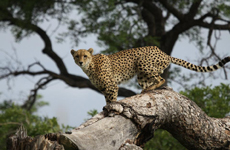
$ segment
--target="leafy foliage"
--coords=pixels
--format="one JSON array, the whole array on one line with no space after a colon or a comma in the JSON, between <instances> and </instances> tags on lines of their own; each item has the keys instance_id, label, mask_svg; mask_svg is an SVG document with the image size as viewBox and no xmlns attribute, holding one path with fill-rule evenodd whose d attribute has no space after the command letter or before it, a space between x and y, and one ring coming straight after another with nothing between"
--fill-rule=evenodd
<instances>
[{"instance_id":1,"label":"leafy foliage","mask_svg":"<svg viewBox=\"0 0 230 150\"><path fill-rule=\"evenodd\" d=\"M87 112L88 116L92 117L96 115L97 113L98 115L98 111L95 109L91 109L93 110L90 110ZM85 118L87 119L83 119L86 121L90 118Z\"/></svg>"},{"instance_id":2,"label":"leafy foliage","mask_svg":"<svg viewBox=\"0 0 230 150\"><path fill-rule=\"evenodd\" d=\"M118 51L132 47L137 47L136 41L140 39L145 40L150 40L150 38L143 39L147 33L146 26L143 20L140 15L141 11L137 5L120 1L110 0L103 0L99 1L91 0L85 0L81 1L77 1L76 3L80 12L84 13L84 17L80 20L84 28L79 31L76 25L75 28L71 28L70 32L90 33L94 33L98 35L98 42L99 46L103 47L107 47L105 53L109 54ZM71 22L79 23L76 21L72 20ZM79 37L74 37L77 38Z\"/></svg>"},{"instance_id":3,"label":"leafy foliage","mask_svg":"<svg viewBox=\"0 0 230 150\"><path fill-rule=\"evenodd\" d=\"M14 134L20 125L23 125L27 130L28 135L33 137L33 136L45 134L50 133L60 132L61 131L70 129L72 127L62 125L62 127L58 124L57 119L56 117L51 118L45 117L41 117L35 114L37 113L38 108L49 104L46 102L41 101L36 103L31 111L25 111L27 110L21 108L20 106L15 104L10 101L4 101L4 102L0 104L0 147L3 149L7 148L6 147L6 138L9 136Z\"/></svg>"},{"instance_id":4,"label":"leafy foliage","mask_svg":"<svg viewBox=\"0 0 230 150\"><path fill-rule=\"evenodd\" d=\"M15 37L17 41L19 41L23 38L33 33L31 30L25 30L32 24L38 24L52 19L56 19L59 23L62 20L64 20L66 15L70 12L71 8L71 7L70 3L65 3L67 2L61 1L58 2L54 0L45 1L47 0L33 0L29 1L25 0L1 0L0 3L0 18L1 22L0 23L0 27L4 27L6 28L10 27L6 25L4 26L5 21L10 19L13 17L18 19L19 20L23 20L23 24L22 22L15 23L18 25L16 26L12 26L11 30Z\"/></svg>"},{"instance_id":5,"label":"leafy foliage","mask_svg":"<svg viewBox=\"0 0 230 150\"><path fill-rule=\"evenodd\" d=\"M181 92L180 93L184 95L190 99L196 102L197 105L207 114L211 117L221 118L227 115L230 111L230 85L224 84L223 83L219 86L212 87L210 86L200 88L196 87L190 90L186 90Z\"/></svg>"},{"instance_id":6,"label":"leafy foliage","mask_svg":"<svg viewBox=\"0 0 230 150\"><path fill-rule=\"evenodd\" d=\"M208 116L212 117L221 118L226 116L230 111L230 85L227 85L222 83L221 85L213 87L209 86L200 88L197 87L183 91L179 92L189 98L191 100L195 101L197 105L203 109ZM154 138L147 142L144 149L147 150L176 150L180 149L181 150L185 149L177 140L173 138L171 134L164 130L157 130L154 135Z\"/></svg>"},{"instance_id":7,"label":"leafy foliage","mask_svg":"<svg viewBox=\"0 0 230 150\"><path fill-rule=\"evenodd\" d=\"M92 117L96 115L97 113L98 115L98 111L95 109L88 111L87 114Z\"/></svg>"},{"instance_id":8,"label":"leafy foliage","mask_svg":"<svg viewBox=\"0 0 230 150\"><path fill-rule=\"evenodd\" d=\"M144 150L186 150L186 148L185 148L174 138L173 138L171 134L165 130L157 129L159 130L155 131L154 136L152 139L145 144Z\"/></svg>"},{"instance_id":9,"label":"leafy foliage","mask_svg":"<svg viewBox=\"0 0 230 150\"><path fill-rule=\"evenodd\" d=\"M77 7L80 12L84 15L80 22L83 26L83 28L79 30L79 21L71 20L71 25L69 33L74 32L80 34L67 34L71 36L77 36L74 38L79 38L79 36L94 33L98 36L98 41L99 45L103 47L107 47L104 52L109 54L118 51L132 47L146 46L150 44L151 45L156 45L161 47L160 42L165 34L169 31L176 25L181 21L176 17L175 17L171 10L169 10L163 6L163 2L157 1L151 1L153 2L130 0L132 1L112 0L103 0L99 1L95 0L84 0L80 1L75 1L74 3ZM220 1L210 0L204 0L200 5L196 13L195 17L198 18L205 15L209 12L213 14L219 15L219 17L227 19L230 14L229 7L229 0ZM194 42L201 51L203 50L204 46L205 40L202 35L200 27L193 27L188 30L182 32L180 38L187 37L190 41ZM167 3L172 6L181 13L188 14L192 5L199 1L195 0L186 1L180 0L174 0L172 1L168 1ZM150 21L152 23L152 27L149 26ZM154 16L150 16L153 14L158 14ZM147 7L144 3L148 3Z\"/></svg>"}]
</instances>

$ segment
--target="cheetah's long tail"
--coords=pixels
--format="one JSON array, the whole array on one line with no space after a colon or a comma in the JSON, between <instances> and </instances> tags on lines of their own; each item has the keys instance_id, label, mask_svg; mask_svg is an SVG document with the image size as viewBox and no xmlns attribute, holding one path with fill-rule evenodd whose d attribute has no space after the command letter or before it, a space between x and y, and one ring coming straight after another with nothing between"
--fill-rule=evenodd
<instances>
[{"instance_id":1,"label":"cheetah's long tail","mask_svg":"<svg viewBox=\"0 0 230 150\"><path fill-rule=\"evenodd\" d=\"M218 63L215 65L203 67L204 66L198 66L188 62L184 60L172 57L171 58L171 62L175 64L179 65L191 70L198 72L211 72L223 67L226 63L230 62L230 56L228 57L227 57L223 59Z\"/></svg>"}]
</instances>

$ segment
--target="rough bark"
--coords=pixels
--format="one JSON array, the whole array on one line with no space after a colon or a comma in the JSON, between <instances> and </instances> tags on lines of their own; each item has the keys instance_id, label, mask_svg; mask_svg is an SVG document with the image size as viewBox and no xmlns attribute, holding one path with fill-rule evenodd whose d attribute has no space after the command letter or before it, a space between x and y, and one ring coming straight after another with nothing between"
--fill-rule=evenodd
<instances>
[{"instance_id":1,"label":"rough bark","mask_svg":"<svg viewBox=\"0 0 230 150\"><path fill-rule=\"evenodd\" d=\"M177 93L169 89L160 89L141 94L127 98L109 105L105 106L103 111L86 122L68 134L62 134L57 137L57 141L67 149L108 149L112 150L123 149L140 149L146 141L153 137L154 131L160 128L168 131L182 144L189 149L230 149L230 117L222 118L212 118L206 115L195 103L184 96Z\"/></svg>"}]
</instances>

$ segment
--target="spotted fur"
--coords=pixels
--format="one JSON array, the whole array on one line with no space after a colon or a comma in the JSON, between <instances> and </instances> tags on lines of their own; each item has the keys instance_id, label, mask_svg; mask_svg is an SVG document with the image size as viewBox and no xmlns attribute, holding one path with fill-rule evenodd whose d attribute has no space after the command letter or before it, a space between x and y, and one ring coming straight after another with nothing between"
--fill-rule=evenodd
<instances>
[{"instance_id":1,"label":"spotted fur","mask_svg":"<svg viewBox=\"0 0 230 150\"><path fill-rule=\"evenodd\" d=\"M172 63L185 67L185 68L199 72L208 72L216 70L224 66L228 62L230 61L230 57L226 57L217 64L212 66L203 67L192 64L183 60L172 57L161 51L158 47L154 46L145 46L147 47L142 47L125 50L115 53L111 55L105 55L101 54L93 55L93 50L91 47L89 50L81 49L77 51L71 50L71 54L72 54L76 64L81 67L84 72L86 73L93 85L101 91L104 95L107 103L117 100L118 89L117 85L124 81L128 80L137 74L137 78L139 85L143 88L142 92L160 87L165 81L160 75L168 66Z\"/></svg>"}]
</instances>

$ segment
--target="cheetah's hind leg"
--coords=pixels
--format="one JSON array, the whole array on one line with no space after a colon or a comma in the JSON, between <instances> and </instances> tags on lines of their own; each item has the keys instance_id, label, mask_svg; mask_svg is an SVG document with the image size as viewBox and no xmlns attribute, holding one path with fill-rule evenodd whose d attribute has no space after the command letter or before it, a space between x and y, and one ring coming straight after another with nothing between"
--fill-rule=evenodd
<instances>
[{"instance_id":1,"label":"cheetah's hind leg","mask_svg":"<svg viewBox=\"0 0 230 150\"><path fill-rule=\"evenodd\" d=\"M164 79L160 76L158 74L157 78L155 75L155 81L153 85L151 85L148 87L144 89L143 89L141 93L146 93L148 91L153 90L159 87L165 83L165 79Z\"/></svg>"}]
</instances>

